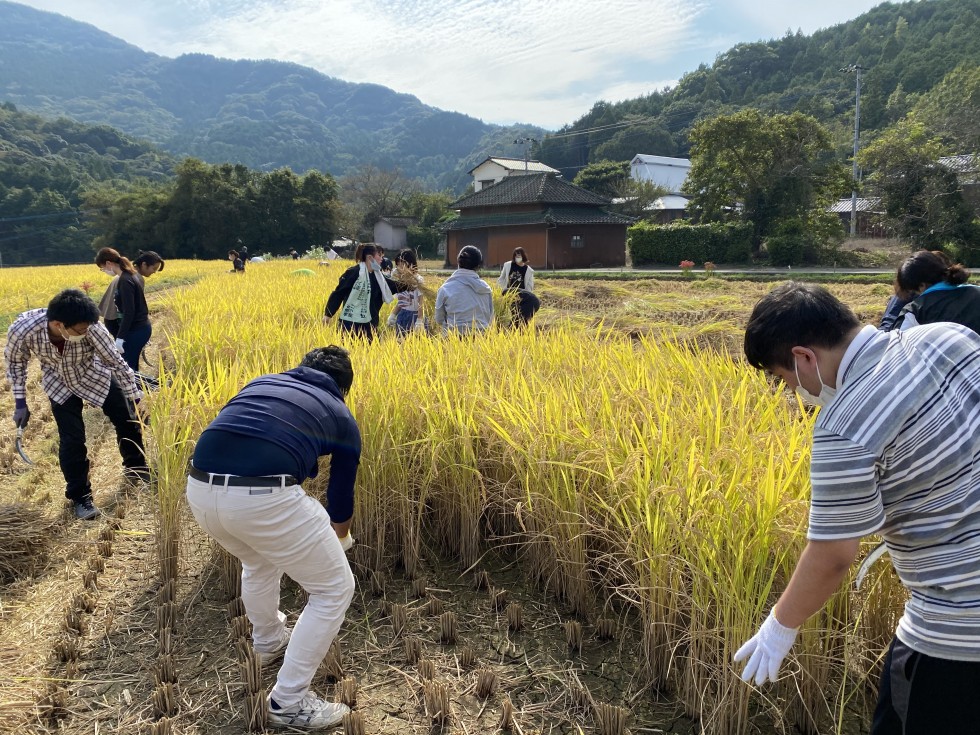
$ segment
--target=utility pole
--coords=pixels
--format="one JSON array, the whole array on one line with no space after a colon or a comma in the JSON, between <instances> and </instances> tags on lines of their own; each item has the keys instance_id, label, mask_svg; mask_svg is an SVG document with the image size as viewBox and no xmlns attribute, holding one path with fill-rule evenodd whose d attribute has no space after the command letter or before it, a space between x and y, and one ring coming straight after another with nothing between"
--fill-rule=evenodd
<instances>
[{"instance_id":1,"label":"utility pole","mask_svg":"<svg viewBox=\"0 0 980 735\"><path fill-rule=\"evenodd\" d=\"M529 150L532 145L538 142L537 140L531 137L521 136L514 140L515 145L525 145L524 154L524 168L526 174L528 172L529 154Z\"/></svg>"},{"instance_id":2,"label":"utility pole","mask_svg":"<svg viewBox=\"0 0 980 735\"><path fill-rule=\"evenodd\" d=\"M853 239L856 235L857 221L857 190L859 173L857 156L859 149L860 109L861 72L867 69L857 64L851 64L839 70L845 73L854 73L856 80L855 113L853 144L853 158L852 175L853 183L851 201L850 235Z\"/></svg>"}]
</instances>

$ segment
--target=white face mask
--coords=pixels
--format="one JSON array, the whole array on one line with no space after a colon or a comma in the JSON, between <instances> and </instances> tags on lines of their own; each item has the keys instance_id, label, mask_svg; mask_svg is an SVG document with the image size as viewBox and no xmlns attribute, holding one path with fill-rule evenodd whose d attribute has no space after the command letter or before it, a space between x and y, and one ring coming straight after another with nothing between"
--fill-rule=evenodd
<instances>
[{"instance_id":1,"label":"white face mask","mask_svg":"<svg viewBox=\"0 0 980 735\"><path fill-rule=\"evenodd\" d=\"M515 256L514 261L517 265L521 265L524 261L523 257L521 256Z\"/></svg>"},{"instance_id":2,"label":"white face mask","mask_svg":"<svg viewBox=\"0 0 980 735\"><path fill-rule=\"evenodd\" d=\"M797 385L795 391L801 398L805 402L813 406L822 407L831 402L836 395L837 389L823 383L819 368L819 364L815 362L818 379L821 383L821 389L819 395L814 395L801 385L799 375L797 362L794 357L794 370L797 381Z\"/></svg>"},{"instance_id":3,"label":"white face mask","mask_svg":"<svg viewBox=\"0 0 980 735\"><path fill-rule=\"evenodd\" d=\"M71 335L67 334L64 330L60 330L62 338L69 342L78 342L84 339L86 335Z\"/></svg>"},{"instance_id":4,"label":"white face mask","mask_svg":"<svg viewBox=\"0 0 980 735\"><path fill-rule=\"evenodd\" d=\"M113 270L107 267L102 269L102 272L110 276L114 276L115 274Z\"/></svg>"}]
</instances>

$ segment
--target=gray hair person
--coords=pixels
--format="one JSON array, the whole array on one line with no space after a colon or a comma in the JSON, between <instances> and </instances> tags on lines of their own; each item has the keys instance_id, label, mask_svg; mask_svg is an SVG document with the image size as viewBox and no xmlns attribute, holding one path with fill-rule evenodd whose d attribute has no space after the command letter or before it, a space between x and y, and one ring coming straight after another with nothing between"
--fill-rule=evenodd
<instances>
[{"instance_id":1,"label":"gray hair person","mask_svg":"<svg viewBox=\"0 0 980 735\"><path fill-rule=\"evenodd\" d=\"M463 334L485 331L493 322L494 312L491 286L481 278L477 271L483 261L482 252L476 246L468 245L460 249L457 259L458 268L437 291L434 319L446 334L453 333Z\"/></svg>"}]
</instances>

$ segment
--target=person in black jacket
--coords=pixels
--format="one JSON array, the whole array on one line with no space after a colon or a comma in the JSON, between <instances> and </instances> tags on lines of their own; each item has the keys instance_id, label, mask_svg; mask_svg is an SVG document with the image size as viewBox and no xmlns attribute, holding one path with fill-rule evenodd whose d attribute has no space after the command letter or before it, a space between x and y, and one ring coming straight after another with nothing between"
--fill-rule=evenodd
<instances>
[{"instance_id":1,"label":"person in black jacket","mask_svg":"<svg viewBox=\"0 0 980 735\"><path fill-rule=\"evenodd\" d=\"M345 271L341 276L337 286L328 298L323 319L325 324L343 307L340 315L339 326L341 330L371 340L378 326L380 310L383 303L390 303L394 298L392 293L407 290L410 286L391 280L382 274L379 250L374 244L360 245L355 257L358 263Z\"/></svg>"},{"instance_id":2,"label":"person in black jacket","mask_svg":"<svg viewBox=\"0 0 980 735\"><path fill-rule=\"evenodd\" d=\"M236 250L230 250L228 253L228 260L233 263L233 272L237 274L245 274L245 262Z\"/></svg>"},{"instance_id":3,"label":"person in black jacket","mask_svg":"<svg viewBox=\"0 0 980 735\"><path fill-rule=\"evenodd\" d=\"M897 269L895 284L896 293L907 295L913 299L903 307L896 324L897 328L902 329L917 325L938 322L950 322L960 324L980 333L980 288L967 283L971 273L960 264L954 263L941 252L922 250L912 255Z\"/></svg>"},{"instance_id":4,"label":"person in black jacket","mask_svg":"<svg viewBox=\"0 0 980 735\"><path fill-rule=\"evenodd\" d=\"M112 248L102 248L96 255L96 265L107 272L119 277L114 298L118 316L118 329L115 335L116 347L132 370L138 371L140 356L152 333L152 328L148 316L148 308L144 293L142 279L131 262Z\"/></svg>"}]
</instances>

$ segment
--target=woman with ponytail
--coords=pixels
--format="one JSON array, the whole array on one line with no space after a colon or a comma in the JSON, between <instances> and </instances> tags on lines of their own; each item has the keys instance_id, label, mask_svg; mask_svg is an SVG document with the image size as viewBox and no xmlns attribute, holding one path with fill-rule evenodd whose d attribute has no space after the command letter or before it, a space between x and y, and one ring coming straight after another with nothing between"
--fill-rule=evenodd
<instances>
[{"instance_id":1,"label":"woman with ponytail","mask_svg":"<svg viewBox=\"0 0 980 735\"><path fill-rule=\"evenodd\" d=\"M968 284L970 272L960 264L954 263L940 251L929 251L924 250L911 255L896 271L895 294L913 299L902 309L897 324L900 329L936 322L950 322L961 324L980 334L980 287Z\"/></svg>"},{"instance_id":2,"label":"woman with ponytail","mask_svg":"<svg viewBox=\"0 0 980 735\"><path fill-rule=\"evenodd\" d=\"M96 265L107 274L118 277L114 300L118 315L118 328L115 334L115 345L133 371L138 371L140 354L150 338L152 330L148 315L148 309L143 289L142 279L131 262L112 248L102 248L96 255Z\"/></svg>"}]
</instances>

